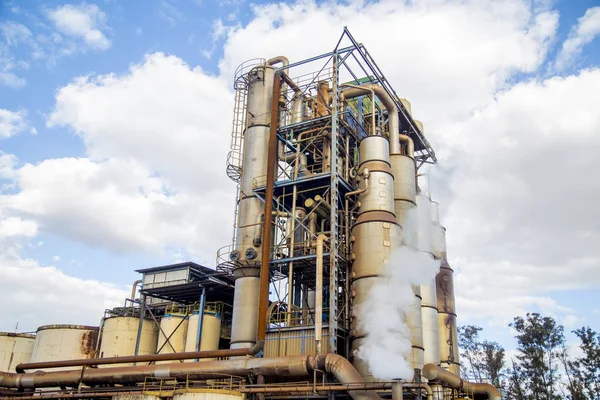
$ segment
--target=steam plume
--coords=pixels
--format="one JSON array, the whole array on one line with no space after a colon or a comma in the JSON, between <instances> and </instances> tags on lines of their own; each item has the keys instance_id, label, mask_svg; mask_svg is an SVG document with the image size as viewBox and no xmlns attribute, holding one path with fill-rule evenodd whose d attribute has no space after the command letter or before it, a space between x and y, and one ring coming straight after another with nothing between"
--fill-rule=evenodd
<instances>
[{"instance_id":1,"label":"steam plume","mask_svg":"<svg viewBox=\"0 0 600 400\"><path fill-rule=\"evenodd\" d=\"M379 280L372 287L358 314L358 328L368 334L355 355L364 360L375 378L385 380L397 379L412 380L414 372L408 360L411 350L410 330L406 322L406 316L415 305L416 301L412 287L427 283L433 280L439 270L440 262L436 260L429 254L416 250L416 211L412 209L407 217L403 231L403 244L393 251L388 262L382 266Z\"/></svg>"}]
</instances>

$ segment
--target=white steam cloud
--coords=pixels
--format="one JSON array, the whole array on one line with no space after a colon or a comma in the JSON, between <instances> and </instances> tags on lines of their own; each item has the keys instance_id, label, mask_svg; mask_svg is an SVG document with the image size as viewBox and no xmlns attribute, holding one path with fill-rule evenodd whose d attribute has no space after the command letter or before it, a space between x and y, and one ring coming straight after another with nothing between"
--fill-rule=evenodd
<instances>
[{"instance_id":1,"label":"white steam cloud","mask_svg":"<svg viewBox=\"0 0 600 400\"><path fill-rule=\"evenodd\" d=\"M367 334L355 355L365 361L374 377L383 380L399 379L412 380L414 374L409 361L412 349L410 329L406 321L407 314L416 307L417 300L413 291L413 286L430 283L439 271L440 261L434 259L430 254L417 250L414 245L416 234L416 212L412 209L403 230L404 244L393 251L388 262L382 267L379 280L372 287L360 308L357 319L358 328Z\"/></svg>"}]
</instances>

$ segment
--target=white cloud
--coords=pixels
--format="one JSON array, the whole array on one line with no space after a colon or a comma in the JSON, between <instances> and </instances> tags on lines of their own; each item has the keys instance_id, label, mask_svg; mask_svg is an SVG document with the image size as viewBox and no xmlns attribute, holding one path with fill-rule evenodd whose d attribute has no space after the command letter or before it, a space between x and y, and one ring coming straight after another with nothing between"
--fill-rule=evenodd
<instances>
[{"instance_id":1,"label":"white cloud","mask_svg":"<svg viewBox=\"0 0 600 400\"><path fill-rule=\"evenodd\" d=\"M479 316L488 315L502 318L522 312L524 307L537 303L552 291L600 287L600 232L595 224L600 218L600 212L596 206L600 198L600 183L588 174L595 169L600 147L600 120L595 107L600 103L600 94L593 89L600 84L600 69L582 71L579 75L538 81L523 82L498 95L496 99L471 117L447 130L446 138L456 147L442 158L459 157L465 161L454 163L452 172L441 167L442 177L451 189L447 211L448 242L453 266L458 269L457 288L462 312ZM557 310L565 314L569 310Z\"/></svg>"},{"instance_id":2,"label":"white cloud","mask_svg":"<svg viewBox=\"0 0 600 400\"><path fill-rule=\"evenodd\" d=\"M597 219L598 183L589 177L598 143L598 115L591 107L600 102L592 88L598 87L598 70L583 71L581 75L509 85L510 78L517 73L535 73L545 60L547 49L556 32L558 13L527 1L426 0L411 2L388 1L344 4L304 2L254 6L255 17L246 25L220 32L226 40L219 77L211 76L176 57L154 53L122 75L111 74L78 78L56 92L56 104L47 122L52 128L68 127L83 139L87 153L85 158L49 160L9 171L20 190L3 198L13 217L36 221L41 229L113 251L171 251L212 260L215 249L230 240L234 188L224 175L224 161L228 148L232 105L231 80L235 67L246 59L284 54L294 61L331 50L345 24L364 43L398 93L411 99L416 117L425 121L427 133L439 156L438 180L443 182L435 192L443 207L453 267L457 269L458 312L465 317L510 318L533 307L561 316L576 314L551 298L552 291L595 286L598 282L598 250L591 246L598 241ZM320 40L298 39L320 26Z\"/></svg>"},{"instance_id":3,"label":"white cloud","mask_svg":"<svg viewBox=\"0 0 600 400\"><path fill-rule=\"evenodd\" d=\"M32 37L31 31L25 26L13 21L0 22L0 32L1 36L0 43L0 85L16 88L23 87L26 83L25 79L17 75L16 71L28 69L28 64L23 61L17 61L11 52L11 49L30 42Z\"/></svg>"},{"instance_id":4,"label":"white cloud","mask_svg":"<svg viewBox=\"0 0 600 400\"><path fill-rule=\"evenodd\" d=\"M600 33L600 7L593 7L586 10L585 15L578 19L577 25L572 28L567 39L563 44L556 61L556 69L562 69L570 65L581 53L583 47L593 41Z\"/></svg>"},{"instance_id":5,"label":"white cloud","mask_svg":"<svg viewBox=\"0 0 600 400\"><path fill-rule=\"evenodd\" d=\"M37 235L37 231L38 227L35 222L15 217L10 217L6 218L0 218L0 240L9 237L18 237L22 236L27 237L33 237Z\"/></svg>"},{"instance_id":6,"label":"white cloud","mask_svg":"<svg viewBox=\"0 0 600 400\"><path fill-rule=\"evenodd\" d=\"M484 2L472 0L465 1L436 1L353 3L344 4L304 2L271 4L253 7L256 16L247 26L238 28L229 33L220 67L224 76L231 77L238 64L249 59L284 54L291 60L299 60L332 50L344 26L348 26L354 36L365 45L397 92L411 100L417 118L426 122L426 129L439 129L442 122L470 115L473 109L490 99L497 90L505 86L508 78L517 72L534 72L543 60L550 40L555 35L559 15L553 11L535 12L525 2L515 1ZM302 40L302 33L313 31L315 26L319 26L319 41ZM261 42L261 51L257 52L256 42Z\"/></svg>"},{"instance_id":7,"label":"white cloud","mask_svg":"<svg viewBox=\"0 0 600 400\"><path fill-rule=\"evenodd\" d=\"M33 331L39 326L47 324L79 324L98 325L105 309L121 305L127 295L127 289L110 283L87 279L82 279L73 277L52 266L41 266L33 260L19 258L13 250L0 246L0 292L7 295L3 295L3 306L0 312L0 331L12 331L18 322L20 331ZM94 301L81 301L87 298Z\"/></svg>"},{"instance_id":8,"label":"white cloud","mask_svg":"<svg viewBox=\"0 0 600 400\"><path fill-rule=\"evenodd\" d=\"M91 48L99 50L105 50L109 48L111 43L103 31L106 31L106 16L96 4L84 4L78 5L63 5L48 11L48 17L54 24L57 30L63 34L83 41L83 43Z\"/></svg>"},{"instance_id":9,"label":"white cloud","mask_svg":"<svg viewBox=\"0 0 600 400\"><path fill-rule=\"evenodd\" d=\"M9 138L23 131L28 127L28 123L26 117L26 111L12 111L5 109L0 108L0 139L4 139Z\"/></svg>"}]
</instances>

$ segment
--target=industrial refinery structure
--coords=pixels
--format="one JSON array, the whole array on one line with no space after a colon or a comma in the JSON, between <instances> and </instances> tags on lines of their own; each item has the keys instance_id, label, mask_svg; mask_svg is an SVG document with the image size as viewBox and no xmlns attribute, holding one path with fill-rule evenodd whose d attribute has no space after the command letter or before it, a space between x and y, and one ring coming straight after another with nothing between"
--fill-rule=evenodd
<instances>
[{"instance_id":1,"label":"industrial refinery structure","mask_svg":"<svg viewBox=\"0 0 600 400\"><path fill-rule=\"evenodd\" d=\"M424 398L428 399L481 398L500 400L500 393L490 384L464 382L460 377L452 270L446 260L445 229L441 226L437 206L419 187L419 167L438 161L420 122L413 117L410 103L396 93L366 49L345 30L333 51L301 61L290 61L285 57L249 60L238 67L234 79L235 98L231 150L227 156L227 175L238 184L233 241L217 251L216 269L189 262L139 270L142 275L123 306L106 311L100 326L54 325L40 327L35 334L0 334L0 398L28 400L50 398L113 398L117 400L205 400L237 400L241 398L349 398L363 400ZM401 314L410 330L411 349L404 356L415 374L409 379L382 380L375 376L358 351L370 333L370 327L358 323L361 313L368 313L372 287L383 280L383 269L400 246L410 246L440 262L439 272L425 284L413 286L414 303ZM417 230L403 229L415 214Z\"/></svg>"}]
</instances>

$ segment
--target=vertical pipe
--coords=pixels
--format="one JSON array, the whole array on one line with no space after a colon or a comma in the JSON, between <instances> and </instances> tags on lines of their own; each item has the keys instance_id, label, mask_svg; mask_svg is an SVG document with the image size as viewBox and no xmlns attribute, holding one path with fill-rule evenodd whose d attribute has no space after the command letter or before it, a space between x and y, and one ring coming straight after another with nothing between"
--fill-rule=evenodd
<instances>
[{"instance_id":1,"label":"vertical pipe","mask_svg":"<svg viewBox=\"0 0 600 400\"><path fill-rule=\"evenodd\" d=\"M139 353L141 338L142 333L143 329L143 325L145 312L146 299L146 295L142 294L141 299L140 316L137 335L136 339L136 343L134 355L137 356ZM134 363L135 366L138 363Z\"/></svg>"},{"instance_id":2,"label":"vertical pipe","mask_svg":"<svg viewBox=\"0 0 600 400\"><path fill-rule=\"evenodd\" d=\"M200 351L202 336L202 331L204 315L205 304L206 296L206 291L205 287L202 287L201 295L199 300L200 304L198 319L197 331L196 352ZM198 359L195 360L198 361Z\"/></svg>"},{"instance_id":3,"label":"vertical pipe","mask_svg":"<svg viewBox=\"0 0 600 400\"><path fill-rule=\"evenodd\" d=\"M396 379L392 381L392 400L402 400L403 398L403 384L401 380L397 379Z\"/></svg>"},{"instance_id":4,"label":"vertical pipe","mask_svg":"<svg viewBox=\"0 0 600 400\"><path fill-rule=\"evenodd\" d=\"M323 298L322 294L323 284L323 263L324 243L328 236L321 234L317 237L316 254L317 261L316 268L316 284L315 291L316 295L315 306L315 331L316 353L321 354L322 319L322 308Z\"/></svg>"},{"instance_id":5,"label":"vertical pipe","mask_svg":"<svg viewBox=\"0 0 600 400\"><path fill-rule=\"evenodd\" d=\"M271 110L271 117L269 143L267 157L268 157L267 168L267 177L265 197L265 213L263 233L261 268L260 271L260 288L257 341L264 341L266 337L266 318L269 295L269 268L272 224L273 218L272 212L273 208L273 195L275 175L275 170L277 163L277 133L279 114L279 94L282 80L280 74L276 72L274 76L273 92Z\"/></svg>"}]
</instances>

